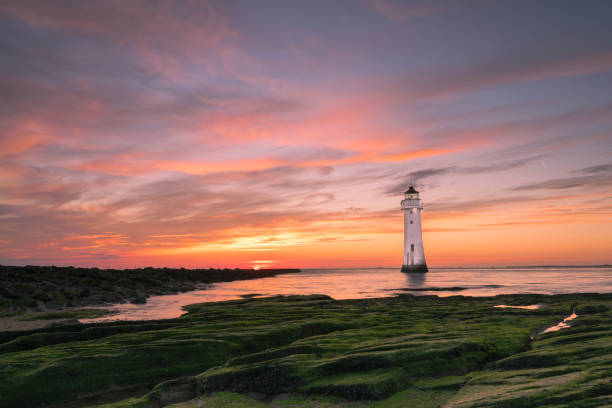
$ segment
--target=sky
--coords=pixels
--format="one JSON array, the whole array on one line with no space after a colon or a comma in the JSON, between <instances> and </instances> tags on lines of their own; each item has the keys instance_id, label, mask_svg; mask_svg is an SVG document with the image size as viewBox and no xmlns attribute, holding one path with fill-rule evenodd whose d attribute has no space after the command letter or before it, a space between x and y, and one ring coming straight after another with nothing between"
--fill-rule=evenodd
<instances>
[{"instance_id":1,"label":"sky","mask_svg":"<svg viewBox=\"0 0 612 408\"><path fill-rule=\"evenodd\" d=\"M148 266L187 267L400 267L403 247L403 218L399 203L410 182L416 183L424 204L422 218L425 253L429 267L612 263L612 4L608 1L406 1L384 0L311 1L54 1L8 0L0 3L0 264L74 265L125 268Z\"/></svg>"}]
</instances>

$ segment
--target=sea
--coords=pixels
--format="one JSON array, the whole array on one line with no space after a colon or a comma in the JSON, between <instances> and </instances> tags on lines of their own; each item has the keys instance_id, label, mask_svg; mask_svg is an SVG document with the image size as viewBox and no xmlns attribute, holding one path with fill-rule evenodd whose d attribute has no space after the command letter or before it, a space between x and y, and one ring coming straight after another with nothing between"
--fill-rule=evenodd
<instances>
[{"instance_id":1,"label":"sea","mask_svg":"<svg viewBox=\"0 0 612 408\"><path fill-rule=\"evenodd\" d=\"M117 314L97 319L85 319L81 322L92 322L118 320L142 320L175 318L185 313L183 306L194 303L223 301L251 297L262 297L278 295L293 295L324 294L336 299L347 299L389 297L404 293L416 295L457 296L493 296L501 294L513 294L612 293L612 267L521 267L517 268L431 268L428 273L403 273L397 268L306 269L299 272L258 279L214 283L198 290L176 294L149 297L146 304L135 304L127 303L108 306Z\"/></svg>"}]
</instances>

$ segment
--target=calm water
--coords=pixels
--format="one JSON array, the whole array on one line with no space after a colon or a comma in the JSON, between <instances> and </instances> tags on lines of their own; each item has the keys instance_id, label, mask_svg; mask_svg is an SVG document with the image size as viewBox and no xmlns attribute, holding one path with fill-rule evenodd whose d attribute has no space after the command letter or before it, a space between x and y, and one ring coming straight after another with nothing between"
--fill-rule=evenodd
<instances>
[{"instance_id":1,"label":"calm water","mask_svg":"<svg viewBox=\"0 0 612 408\"><path fill-rule=\"evenodd\" d=\"M592 292L605 293L612 292L612 268L579 268L461 269L432 269L428 274L405 274L395 269L312 269L297 273L280 275L273 277L251 280L216 283L205 289L174 295L152 296L145 305L119 304L109 308L121 312L109 318L98 320L133 320L171 318L180 316L184 311L180 308L187 304L237 299L244 295L254 295L263 296L297 294L325 294L337 299L364 298L395 296L400 293L445 296L457 295L470 296L492 296L500 294L512 294L529 293L552 294L582 292Z\"/></svg>"}]
</instances>

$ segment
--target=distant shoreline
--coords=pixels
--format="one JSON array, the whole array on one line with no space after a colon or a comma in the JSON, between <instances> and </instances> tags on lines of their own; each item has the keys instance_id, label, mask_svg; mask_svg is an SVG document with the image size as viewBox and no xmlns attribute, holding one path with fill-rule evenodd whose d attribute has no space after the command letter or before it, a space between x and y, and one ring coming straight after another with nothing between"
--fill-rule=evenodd
<instances>
[{"instance_id":1,"label":"distant shoreline","mask_svg":"<svg viewBox=\"0 0 612 408\"><path fill-rule=\"evenodd\" d=\"M101 306L119 303L146 303L149 296L171 294L201 289L206 285L217 282L254 279L274 276L279 274L300 272L300 269L217 269L213 268L205 269L165 268L107 269L46 266L10 266L0 265L0 318L2 313L33 311L41 312L88 306Z\"/></svg>"}]
</instances>

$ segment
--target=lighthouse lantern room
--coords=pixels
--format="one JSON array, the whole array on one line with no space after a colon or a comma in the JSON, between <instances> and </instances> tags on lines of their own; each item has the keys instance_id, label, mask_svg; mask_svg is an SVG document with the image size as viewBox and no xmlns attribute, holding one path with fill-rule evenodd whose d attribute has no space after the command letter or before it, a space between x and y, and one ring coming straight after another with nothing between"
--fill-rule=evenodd
<instances>
[{"instance_id":1,"label":"lighthouse lantern room","mask_svg":"<svg viewBox=\"0 0 612 408\"><path fill-rule=\"evenodd\" d=\"M423 206L417 190L411 185L404 195L404 199L401 202L401 208L404 213L404 248L402 268L402 272L428 272L425 259L422 237L421 222L421 213Z\"/></svg>"}]
</instances>

